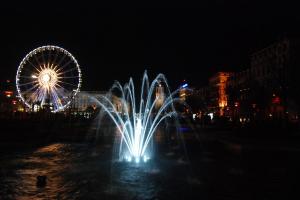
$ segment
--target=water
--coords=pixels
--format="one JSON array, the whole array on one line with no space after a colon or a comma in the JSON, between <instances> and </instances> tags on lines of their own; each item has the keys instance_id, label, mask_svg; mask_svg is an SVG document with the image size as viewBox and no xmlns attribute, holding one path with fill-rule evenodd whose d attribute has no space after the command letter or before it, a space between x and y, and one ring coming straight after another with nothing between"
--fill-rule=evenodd
<instances>
[{"instance_id":1,"label":"water","mask_svg":"<svg viewBox=\"0 0 300 200\"><path fill-rule=\"evenodd\" d=\"M287 199L289 195L299 195L299 161L299 152L292 149L281 151L276 147L276 152L270 151L265 147L257 152L248 150L232 154L228 154L224 148L216 142L212 141L201 145L193 140L192 142L186 142L191 160L190 164L175 156L174 151L158 151L155 160L150 161L142 166L125 162L112 162L111 158L112 150L112 145L90 146L86 144L66 144L58 143L45 145L35 148L10 148L1 148L0 159L0 199L8 200L13 199L30 200L35 199L39 200L56 199L80 199L84 200L103 199L223 199L247 199ZM39 175L46 175L48 179L46 187L37 187L35 178Z\"/></svg>"},{"instance_id":2,"label":"water","mask_svg":"<svg viewBox=\"0 0 300 200\"><path fill-rule=\"evenodd\" d=\"M142 161L147 162L153 155L153 149L151 145L153 142L153 136L161 123L177 115L173 103L180 100L174 97L178 92L178 90L172 93L171 93L166 79L164 75L160 74L150 83L146 70L142 79L140 93L136 95L135 86L132 78L122 87L118 80L114 83L107 95L101 95L98 99L94 99L102 109L99 119L101 120L104 117L101 115L107 114L112 120L118 131L117 138L119 160L125 160L129 162L134 162L138 163Z\"/></svg>"},{"instance_id":3,"label":"water","mask_svg":"<svg viewBox=\"0 0 300 200\"><path fill-rule=\"evenodd\" d=\"M30 149L19 151L14 151L1 155L0 170L0 197L4 199L36 199L40 200L49 199L152 199L166 195L170 189L175 186L171 182L184 184L184 176L175 176L173 175L185 174L185 165L177 164L176 160L166 159L162 161L150 162L143 166L126 163L115 163L111 161L112 145L102 145L97 147L93 147L83 144L66 144L56 143L34 149ZM36 177L40 175L47 175L47 181L46 187L38 187L36 184ZM179 167L181 170L177 171Z\"/></svg>"}]
</instances>

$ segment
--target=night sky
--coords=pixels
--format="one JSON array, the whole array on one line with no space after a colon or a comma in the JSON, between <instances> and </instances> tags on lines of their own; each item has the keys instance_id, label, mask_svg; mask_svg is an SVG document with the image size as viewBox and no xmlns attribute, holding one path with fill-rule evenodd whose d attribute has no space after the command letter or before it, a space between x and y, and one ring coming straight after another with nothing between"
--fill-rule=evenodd
<instances>
[{"instance_id":1,"label":"night sky","mask_svg":"<svg viewBox=\"0 0 300 200\"><path fill-rule=\"evenodd\" d=\"M280 4L275 4L271 1L265 3L250 1L230 1L218 0L200 4L161 4L157 7L153 5L111 5L90 3L83 1L79 4L50 1L23 4L12 1L9 5L2 5L0 13L1 34L0 35L1 50L0 80L13 79L19 63L28 52L40 46L49 44L61 46L73 54L81 66L83 74L83 90L107 90L114 80L127 81L130 75L134 77L137 84L140 80L143 72L146 68L152 78L159 72L164 73L173 87L177 87L181 80L186 79L193 85L199 87L206 84L208 77L217 71L237 71L249 67L249 56L257 50L268 45L286 35L299 35L300 15L299 9L296 5Z\"/></svg>"}]
</instances>

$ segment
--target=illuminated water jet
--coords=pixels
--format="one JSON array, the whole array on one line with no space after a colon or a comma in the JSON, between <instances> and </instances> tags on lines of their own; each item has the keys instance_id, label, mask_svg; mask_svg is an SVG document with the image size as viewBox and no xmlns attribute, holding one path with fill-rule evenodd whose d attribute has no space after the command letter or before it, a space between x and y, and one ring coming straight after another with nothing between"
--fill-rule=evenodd
<instances>
[{"instance_id":1,"label":"illuminated water jet","mask_svg":"<svg viewBox=\"0 0 300 200\"><path fill-rule=\"evenodd\" d=\"M171 93L166 79L163 74L159 74L150 84L146 70L143 76L139 98L139 105L137 105L135 90L135 87L132 78L123 87L117 80L113 85L107 94L99 96L96 101L102 109L100 113L102 119L102 115L107 114L116 126L118 138L118 159L121 161L136 162L134 163L147 162L153 155L153 143L153 136L160 124L164 121L168 120L177 115L174 106L174 102L179 100L179 98L175 98L175 94L177 94L178 90Z\"/></svg>"}]
</instances>

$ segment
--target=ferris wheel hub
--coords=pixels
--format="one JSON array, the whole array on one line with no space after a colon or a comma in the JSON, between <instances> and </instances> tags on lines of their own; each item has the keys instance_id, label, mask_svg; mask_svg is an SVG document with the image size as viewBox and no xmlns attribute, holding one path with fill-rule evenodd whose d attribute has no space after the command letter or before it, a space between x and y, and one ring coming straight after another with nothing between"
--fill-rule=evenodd
<instances>
[{"instance_id":1,"label":"ferris wheel hub","mask_svg":"<svg viewBox=\"0 0 300 200\"><path fill-rule=\"evenodd\" d=\"M58 80L58 77L57 72L52 69L48 68L45 69L44 69L39 73L38 77L38 81L40 86L45 87L50 89L56 85Z\"/></svg>"},{"instance_id":2,"label":"ferris wheel hub","mask_svg":"<svg viewBox=\"0 0 300 200\"><path fill-rule=\"evenodd\" d=\"M51 80L51 76L48 74L44 74L42 77L42 81L45 83L47 83Z\"/></svg>"}]
</instances>

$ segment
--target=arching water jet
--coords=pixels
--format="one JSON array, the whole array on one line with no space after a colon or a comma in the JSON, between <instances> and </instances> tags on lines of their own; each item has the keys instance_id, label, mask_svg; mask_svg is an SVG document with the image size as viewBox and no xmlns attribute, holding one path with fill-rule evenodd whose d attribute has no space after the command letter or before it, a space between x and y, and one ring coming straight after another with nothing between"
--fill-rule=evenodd
<instances>
[{"instance_id":1,"label":"arching water jet","mask_svg":"<svg viewBox=\"0 0 300 200\"><path fill-rule=\"evenodd\" d=\"M118 149L118 158L120 161L137 162L135 163L146 162L153 156L153 144L153 136L160 124L170 118L176 117L177 113L174 107L174 103L180 99L174 96L179 92L177 90L171 93L166 79L163 74L158 74L154 80L150 83L146 70L143 76L140 95L139 94L139 99L136 97L134 84L132 78L123 87L117 80L106 95L102 95L95 100L101 108L100 115L108 115L115 125L118 133L119 144ZM137 99L139 100L139 105Z\"/></svg>"}]
</instances>

